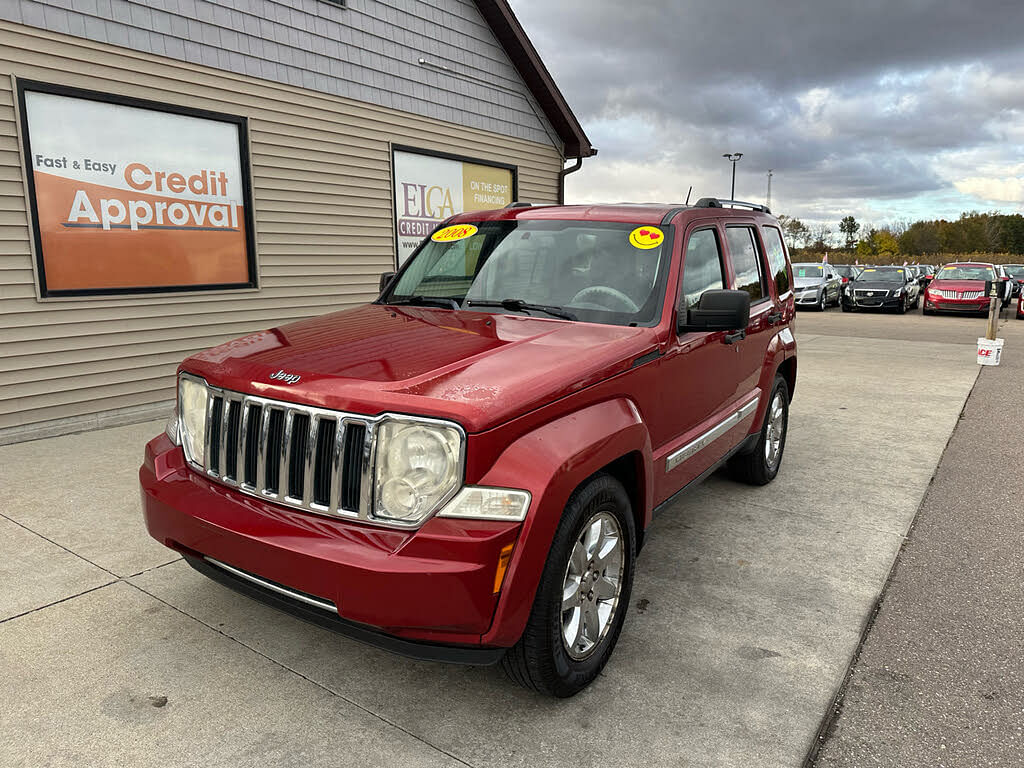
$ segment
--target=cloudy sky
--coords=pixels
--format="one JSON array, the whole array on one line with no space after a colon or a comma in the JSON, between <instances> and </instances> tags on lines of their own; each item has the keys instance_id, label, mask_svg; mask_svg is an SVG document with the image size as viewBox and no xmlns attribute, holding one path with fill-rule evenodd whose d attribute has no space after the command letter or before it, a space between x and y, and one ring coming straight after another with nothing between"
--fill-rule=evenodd
<instances>
[{"instance_id":1,"label":"cloudy sky","mask_svg":"<svg viewBox=\"0 0 1024 768\"><path fill-rule=\"evenodd\" d=\"M798 0L627 0L510 0L513 7L600 154L567 179L567 201L683 200L691 183L694 196L729 196L731 166L722 153L743 152L737 167L736 198L765 202L768 168L773 168L772 209L807 221L836 223L847 213L870 223L957 216L964 210L1024 211L1024 2L1020 0Z\"/></svg>"}]
</instances>

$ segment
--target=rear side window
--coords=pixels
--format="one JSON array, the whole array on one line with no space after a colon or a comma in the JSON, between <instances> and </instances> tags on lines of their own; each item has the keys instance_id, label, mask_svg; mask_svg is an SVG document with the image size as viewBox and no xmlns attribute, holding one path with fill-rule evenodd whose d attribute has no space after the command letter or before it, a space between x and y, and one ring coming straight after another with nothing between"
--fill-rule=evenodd
<instances>
[{"instance_id":1,"label":"rear side window","mask_svg":"<svg viewBox=\"0 0 1024 768\"><path fill-rule=\"evenodd\" d=\"M695 306L705 291L724 288L724 274L720 249L717 237L714 229L703 229L691 233L686 251L683 269L681 309L687 310Z\"/></svg>"},{"instance_id":2,"label":"rear side window","mask_svg":"<svg viewBox=\"0 0 1024 768\"><path fill-rule=\"evenodd\" d=\"M759 252L754 234L753 227L727 227L726 236L735 276L735 289L749 292L752 303L762 300L766 295Z\"/></svg>"}]
</instances>

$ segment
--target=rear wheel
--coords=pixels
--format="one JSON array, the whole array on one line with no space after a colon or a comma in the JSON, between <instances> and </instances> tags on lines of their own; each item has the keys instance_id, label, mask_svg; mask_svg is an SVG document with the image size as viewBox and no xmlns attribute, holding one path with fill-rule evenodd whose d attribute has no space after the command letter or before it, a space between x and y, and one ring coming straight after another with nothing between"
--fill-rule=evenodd
<instances>
[{"instance_id":1,"label":"rear wheel","mask_svg":"<svg viewBox=\"0 0 1024 768\"><path fill-rule=\"evenodd\" d=\"M729 471L736 480L754 485L765 485L775 478L781 465L788 430L789 390L784 378L777 376L774 383L760 434L753 450L748 453L738 454L729 461Z\"/></svg>"},{"instance_id":2,"label":"rear wheel","mask_svg":"<svg viewBox=\"0 0 1024 768\"><path fill-rule=\"evenodd\" d=\"M627 612L634 572L635 530L629 497L620 482L608 475L598 474L580 487L569 500L553 540L527 625L521 638L505 655L501 664L508 677L525 687L557 697L569 697L586 687L601 671L613 651Z\"/></svg>"}]
</instances>

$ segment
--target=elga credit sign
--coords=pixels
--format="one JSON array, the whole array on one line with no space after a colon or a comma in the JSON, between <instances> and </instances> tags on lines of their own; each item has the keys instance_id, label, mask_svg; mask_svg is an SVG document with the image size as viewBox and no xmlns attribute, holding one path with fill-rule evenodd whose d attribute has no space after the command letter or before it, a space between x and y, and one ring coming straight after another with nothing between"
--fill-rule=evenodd
<instances>
[{"instance_id":1,"label":"elga credit sign","mask_svg":"<svg viewBox=\"0 0 1024 768\"><path fill-rule=\"evenodd\" d=\"M498 166L476 161L395 149L393 153L393 164L398 264L402 264L422 241L445 219L456 213L504 207L515 199L515 169L510 166Z\"/></svg>"},{"instance_id":2,"label":"elga credit sign","mask_svg":"<svg viewBox=\"0 0 1024 768\"><path fill-rule=\"evenodd\" d=\"M41 295L71 295L244 287L255 285L250 232L249 192L245 166L244 122L240 118L206 116L171 108L131 105L95 94L82 96L64 89L38 90L26 85L21 91L26 158L30 175Z\"/></svg>"}]
</instances>

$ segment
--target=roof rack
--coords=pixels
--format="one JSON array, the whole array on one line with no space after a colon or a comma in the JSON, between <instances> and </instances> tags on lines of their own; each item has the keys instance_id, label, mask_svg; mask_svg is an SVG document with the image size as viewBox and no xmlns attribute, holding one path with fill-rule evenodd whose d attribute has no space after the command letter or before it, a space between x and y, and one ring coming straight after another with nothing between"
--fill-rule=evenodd
<instances>
[{"instance_id":1,"label":"roof rack","mask_svg":"<svg viewBox=\"0 0 1024 768\"><path fill-rule=\"evenodd\" d=\"M741 201L737 200L721 199L710 197L705 197L698 200L695 205L696 208L721 208L727 205L734 206L740 206L766 213L771 213L770 209L765 205Z\"/></svg>"},{"instance_id":2,"label":"roof rack","mask_svg":"<svg viewBox=\"0 0 1024 768\"><path fill-rule=\"evenodd\" d=\"M506 209L525 208L532 207L533 204L529 202L514 201L503 207Z\"/></svg>"}]
</instances>

